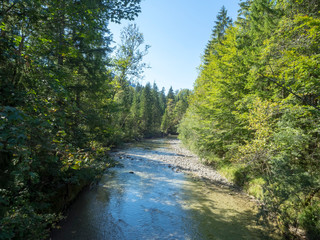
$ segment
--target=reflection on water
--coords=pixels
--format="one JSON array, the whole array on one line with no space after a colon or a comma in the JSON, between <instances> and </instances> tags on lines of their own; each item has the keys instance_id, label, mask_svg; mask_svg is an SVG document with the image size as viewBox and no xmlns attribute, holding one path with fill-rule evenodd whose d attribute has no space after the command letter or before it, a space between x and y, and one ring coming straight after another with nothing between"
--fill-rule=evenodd
<instances>
[{"instance_id":1,"label":"reflection on water","mask_svg":"<svg viewBox=\"0 0 320 240\"><path fill-rule=\"evenodd\" d=\"M115 158L125 166L109 169L102 178L97 188L83 192L69 210L67 219L61 224L62 228L52 233L52 240L77 239L118 239L233 239L270 239L270 237L265 237L263 228L256 226L256 211L254 204L241 196L231 194L229 190L223 189L197 181L181 173L175 172L165 164L160 161L158 156L171 158L174 154L164 139L147 141L142 144L129 147L115 154Z\"/></svg>"}]
</instances>

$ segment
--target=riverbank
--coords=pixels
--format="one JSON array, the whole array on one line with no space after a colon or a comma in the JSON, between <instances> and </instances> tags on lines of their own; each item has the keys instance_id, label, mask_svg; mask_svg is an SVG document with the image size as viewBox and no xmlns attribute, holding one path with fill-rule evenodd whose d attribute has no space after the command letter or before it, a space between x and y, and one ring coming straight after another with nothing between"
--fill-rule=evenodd
<instances>
[{"instance_id":1,"label":"riverbank","mask_svg":"<svg viewBox=\"0 0 320 240\"><path fill-rule=\"evenodd\" d=\"M217 171L213 168L202 163L199 157L184 147L179 139L172 137L167 137L165 141L165 146L155 148L155 151L161 153L157 156L157 160L169 165L168 167L177 172L183 172L192 176L195 178L199 178L205 181L209 181L217 185L230 187L235 188L234 184L230 182ZM121 156L124 152L115 149L115 153L110 155L111 157L122 158L127 156ZM154 139L148 139L140 142L142 148L144 146L143 144L145 141L152 145L152 142L156 143L160 140L158 138ZM167 154L160 154L164 151L167 152L170 151L170 157L167 156ZM123 146L124 149L133 145L130 143ZM134 145L138 144L133 144Z\"/></svg>"},{"instance_id":2,"label":"riverbank","mask_svg":"<svg viewBox=\"0 0 320 240\"><path fill-rule=\"evenodd\" d=\"M184 147L183 146L180 140L176 139L170 139L169 141L170 147L177 155L169 159L168 158L164 158L165 161L172 165L173 168L178 171L182 171L186 173L194 176L214 183L223 186L234 187L234 185L230 182L213 168L202 163L199 157Z\"/></svg>"},{"instance_id":3,"label":"riverbank","mask_svg":"<svg viewBox=\"0 0 320 240\"><path fill-rule=\"evenodd\" d=\"M60 223L61 228L53 231L51 240L88 239L119 239L123 240L132 239L226 239L269 239L279 239L272 234L259 223L259 219L257 205L245 196L224 186L228 186L227 181L216 172L198 161L197 157L182 147L179 140L168 138L164 139L150 139L124 145L123 147L110 152L110 156L117 162L116 166L105 171L100 181L93 187L82 192L68 211L66 219ZM217 184L207 184L209 180Z\"/></svg>"},{"instance_id":4,"label":"riverbank","mask_svg":"<svg viewBox=\"0 0 320 240\"><path fill-rule=\"evenodd\" d=\"M202 163L200 158L196 155L184 147L181 141L177 139L171 139L167 141L170 145L170 149L177 155L170 158L159 158L164 162L170 165L171 168L175 171L180 171L191 175L195 178L200 179L208 183L211 183L218 186L223 188L226 187L237 192L237 194L241 194L251 202L254 202L258 206L262 206L261 201L236 185L229 181L216 170L213 168ZM306 239L306 233L300 229L291 228L292 233L300 239ZM277 231L275 226L271 227L274 223L269 222L272 231L278 232Z\"/></svg>"},{"instance_id":5,"label":"riverbank","mask_svg":"<svg viewBox=\"0 0 320 240\"><path fill-rule=\"evenodd\" d=\"M238 194L247 196L250 200L260 204L258 200L244 191L239 187L222 175L215 169L211 166L205 165L197 155L193 153L185 147L183 145L181 141L175 137L169 137L165 138L165 145L159 148L159 141L161 141L161 138L150 139L146 139L140 142L136 143L129 143L122 146L123 149L129 148L133 146L133 145L145 148L146 141L150 147L154 142L154 147L153 152L158 152L156 160L161 162L165 164L175 172L182 172L189 175L196 180L201 180L208 184L212 184L219 187L223 188L227 188ZM121 151L118 147L115 151L111 156L117 161L122 158L131 157L126 155L125 151ZM168 157L167 151L170 151L170 157ZM161 154L165 152L167 154ZM150 157L148 154L146 157Z\"/></svg>"}]
</instances>

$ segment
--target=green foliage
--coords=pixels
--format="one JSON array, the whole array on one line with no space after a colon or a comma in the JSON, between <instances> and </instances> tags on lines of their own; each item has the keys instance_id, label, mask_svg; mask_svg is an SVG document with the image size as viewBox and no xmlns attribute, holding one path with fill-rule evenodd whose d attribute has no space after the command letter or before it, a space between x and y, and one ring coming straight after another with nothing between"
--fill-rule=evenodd
<instances>
[{"instance_id":1,"label":"green foliage","mask_svg":"<svg viewBox=\"0 0 320 240\"><path fill-rule=\"evenodd\" d=\"M189 94L189 90L181 90L176 96L171 86L166 97L165 90L159 91L157 85L154 83L152 88L150 82L142 87L136 80L142 78L144 70L147 66L142 60L147 53L149 46L147 45L143 47L144 39L143 35L136 25L132 24L122 30L121 37L121 44L119 45L112 63L112 68L115 74L113 81L116 87L116 91L113 99L117 108L113 123L117 138L115 139L127 141L136 140L143 137L148 137L160 136L164 134L176 134L176 128L186 110L188 103L187 99Z\"/></svg>"},{"instance_id":2,"label":"green foliage","mask_svg":"<svg viewBox=\"0 0 320 240\"><path fill-rule=\"evenodd\" d=\"M121 18L132 20L140 11L140 0L118 1L82 1L60 0L48 1L29 0L25 1L1 1L0 6L0 136L0 239L46 239L50 230L60 218L59 214L75 196L83 186L97 179L104 169L110 165L109 160L106 155L109 148L123 141L160 135L161 120L166 108L166 98L163 91L159 92L157 86L133 84L141 76L146 65L141 61L150 46L140 49L143 43L143 36L135 25L129 25L122 33L122 42L113 59L109 56L111 36L107 25L109 21L120 22ZM181 116L186 108L185 103L179 103L177 114Z\"/></svg>"},{"instance_id":3,"label":"green foliage","mask_svg":"<svg viewBox=\"0 0 320 240\"><path fill-rule=\"evenodd\" d=\"M174 125L173 120L174 102L171 98L168 98L167 104L167 107L163 116L161 124L161 128L162 132L166 134L170 133L174 133L176 131L173 129Z\"/></svg>"},{"instance_id":4,"label":"green foliage","mask_svg":"<svg viewBox=\"0 0 320 240\"><path fill-rule=\"evenodd\" d=\"M172 88L170 88L168 93L167 98L166 106L164 114L162 118L161 125L161 131L165 134L177 134L177 128L187 109L188 105L188 99L191 93L189 89L183 89L180 91L175 95L174 94Z\"/></svg>"},{"instance_id":5,"label":"green foliage","mask_svg":"<svg viewBox=\"0 0 320 240\"><path fill-rule=\"evenodd\" d=\"M145 45L143 50L141 50L142 44L144 43L144 39L143 35L139 30L136 24L130 24L121 31L121 43L118 47L116 51L116 55L113 60L113 64L115 72L118 76L120 85L122 86L128 81L132 83L136 79L141 78L144 70L148 65L142 62L143 57L148 53L149 45Z\"/></svg>"},{"instance_id":6,"label":"green foliage","mask_svg":"<svg viewBox=\"0 0 320 240\"><path fill-rule=\"evenodd\" d=\"M303 227L307 230L309 239L310 239L314 240L318 238L320 234L320 207L319 202L316 206L316 204L311 206L306 207L299 217L299 221L302 226Z\"/></svg>"},{"instance_id":7,"label":"green foliage","mask_svg":"<svg viewBox=\"0 0 320 240\"><path fill-rule=\"evenodd\" d=\"M80 1L60 0L48 1L28 0L24 1L1 1L0 9L0 152L0 239L45 239L52 224L60 218L58 214L72 198L64 189L70 186L80 187L96 178L108 165L105 153L114 142L116 130L111 124L116 107L113 98L115 91L111 72L106 68L110 61L109 57L111 37L107 25L108 21L118 22L122 19L133 19L140 11L139 0L121 1Z\"/></svg>"},{"instance_id":8,"label":"green foliage","mask_svg":"<svg viewBox=\"0 0 320 240\"><path fill-rule=\"evenodd\" d=\"M215 53L215 49L214 48L216 43L218 43L222 41L224 37L227 28L231 25L232 25L232 19L227 16L227 11L226 9L223 5L220 11L217 16L217 20L215 21L215 25L212 31L211 39L209 41L206 47L204 56L203 56L205 65L206 64L208 64L210 60L209 59L210 55Z\"/></svg>"},{"instance_id":9,"label":"green foliage","mask_svg":"<svg viewBox=\"0 0 320 240\"><path fill-rule=\"evenodd\" d=\"M126 85L132 97L128 98L128 101L124 103L117 97L123 88L119 88L114 101L118 104L119 110L115 116L116 121L112 122L117 129L118 137L117 135L118 140L128 141L135 140L145 137L145 138L156 137L169 134L177 134L177 126L185 113L188 105L188 96L190 95L190 91L186 89L180 90L177 94L172 96L173 99L165 97L163 89L160 93L156 84L153 84L152 88L150 83L148 83L144 86L138 84L134 87ZM129 110L120 107L124 106Z\"/></svg>"},{"instance_id":10,"label":"green foliage","mask_svg":"<svg viewBox=\"0 0 320 240\"><path fill-rule=\"evenodd\" d=\"M7 212L8 215L3 217L1 221L1 225L0 239L43 239L48 236L49 230L47 229L48 225L52 224L59 219L53 214L40 214L36 213L35 209L31 205L31 203L22 201L21 206L17 206L10 208Z\"/></svg>"},{"instance_id":11,"label":"green foliage","mask_svg":"<svg viewBox=\"0 0 320 240\"><path fill-rule=\"evenodd\" d=\"M141 129L143 133L144 136L149 137L148 135L150 134L152 126L152 119L153 121L152 112L152 106L153 100L152 98L151 87L150 83L147 83L145 87L143 88L141 96L140 109Z\"/></svg>"},{"instance_id":12,"label":"green foliage","mask_svg":"<svg viewBox=\"0 0 320 240\"><path fill-rule=\"evenodd\" d=\"M317 1L278 1L252 0L241 2L240 16L234 26L229 25L220 40L212 42L210 54L206 53L186 112L178 127L179 137L188 146L207 162L217 167L237 184L264 201L269 217L277 222L282 232L290 238L296 237L294 229L303 229L311 239L316 239L319 234L319 206L320 198L319 189L320 183L319 160L319 79L320 75L319 68L319 5ZM220 27L218 20L214 28Z\"/></svg>"}]
</instances>

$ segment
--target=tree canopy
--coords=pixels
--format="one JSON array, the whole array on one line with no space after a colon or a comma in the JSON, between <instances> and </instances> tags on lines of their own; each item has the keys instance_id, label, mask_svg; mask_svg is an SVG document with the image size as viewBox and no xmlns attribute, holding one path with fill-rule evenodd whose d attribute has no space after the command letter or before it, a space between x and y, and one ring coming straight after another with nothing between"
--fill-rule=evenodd
<instances>
[{"instance_id":1,"label":"tree canopy","mask_svg":"<svg viewBox=\"0 0 320 240\"><path fill-rule=\"evenodd\" d=\"M160 127L167 101L164 91L159 92L156 84L143 86L138 83L137 79L141 79L146 65L142 59L150 46L143 46L144 39L137 26L132 24L122 30L122 41L113 56L111 47L112 35L107 27L110 21L119 23L123 19L133 20L140 11L140 0L112 1L92 0L77 1L71 0L18 0L14 1L8 0L0 3L0 137L0 239L47 239L50 228L60 219L60 214L85 185L92 183L98 179L104 169L112 164L108 157L107 152L118 143L162 134Z\"/></svg>"},{"instance_id":2,"label":"tree canopy","mask_svg":"<svg viewBox=\"0 0 320 240\"><path fill-rule=\"evenodd\" d=\"M315 0L251 0L241 1L238 18L233 23L224 6L219 12L203 56L198 77L193 90L183 89L175 92L171 87L167 94L154 83L140 84L146 65L143 60L150 46L144 43L144 37L135 24L130 24L122 30L120 45L113 51L111 47L112 35L108 27L109 22L120 23L122 19L132 20L141 12L140 0L82 0L5 0L0 3L0 222L0 239L46 239L50 228L61 218L59 213L65 209L82 187L97 180L105 168L113 164L106 153L113 147L122 142L178 133L184 144L197 153L206 163L214 166L236 184L262 201L261 218L273 220L286 237L295 238L302 230L309 239L317 239L320 234L320 108L319 104L320 98L320 3Z\"/></svg>"},{"instance_id":3,"label":"tree canopy","mask_svg":"<svg viewBox=\"0 0 320 240\"><path fill-rule=\"evenodd\" d=\"M208 163L213 165L237 184L264 202L260 215L274 219L283 233L291 238L295 235L294 229L303 229L310 239L316 239L320 234L320 206L319 137L320 116L319 95L320 14L318 1L283 1L250 0L241 2L238 20L232 26L227 20L226 11L223 7L217 17L209 43L206 49L200 70L187 111L178 128L179 136L187 146L197 153Z\"/></svg>"}]
</instances>

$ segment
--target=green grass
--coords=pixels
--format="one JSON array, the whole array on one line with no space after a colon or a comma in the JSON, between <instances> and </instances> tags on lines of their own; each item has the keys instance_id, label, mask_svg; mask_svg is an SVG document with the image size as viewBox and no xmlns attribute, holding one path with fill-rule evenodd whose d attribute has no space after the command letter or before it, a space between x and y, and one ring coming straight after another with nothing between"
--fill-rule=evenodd
<instances>
[{"instance_id":1,"label":"green grass","mask_svg":"<svg viewBox=\"0 0 320 240\"><path fill-rule=\"evenodd\" d=\"M256 178L249 181L245 187L244 189L249 195L253 196L258 199L263 199L263 187L261 187L265 184L265 180L261 177L260 178Z\"/></svg>"},{"instance_id":2,"label":"green grass","mask_svg":"<svg viewBox=\"0 0 320 240\"><path fill-rule=\"evenodd\" d=\"M246 169L242 167L235 165L223 165L218 169L219 173L226 177L228 181L232 182L240 187L242 187L245 192L254 197L259 199L263 199L263 185L265 184L265 180L261 177L251 178L251 176L248 176Z\"/></svg>"}]
</instances>

